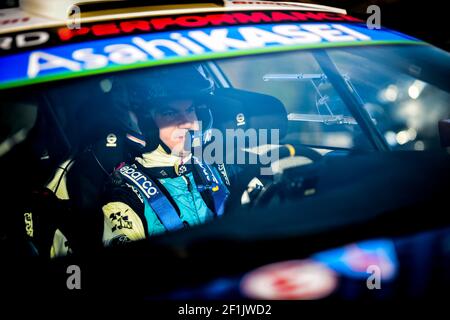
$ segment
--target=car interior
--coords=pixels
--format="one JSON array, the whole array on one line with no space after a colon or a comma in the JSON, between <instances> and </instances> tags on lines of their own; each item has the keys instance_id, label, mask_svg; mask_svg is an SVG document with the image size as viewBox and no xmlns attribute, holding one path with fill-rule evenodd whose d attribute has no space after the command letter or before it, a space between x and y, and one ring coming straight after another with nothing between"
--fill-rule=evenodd
<instances>
[{"instance_id":1,"label":"car interior","mask_svg":"<svg viewBox=\"0 0 450 320\"><path fill-rule=\"evenodd\" d=\"M101 247L101 238L103 223L101 212L101 197L105 181L118 165L131 160L142 152L143 146L142 136L135 119L127 112L127 93L120 90L120 74L111 76L96 76L81 81L77 79L37 86L34 91L24 96L20 90L8 97L13 101L26 101L29 97L37 115L32 123L24 141L16 145L0 160L5 167L20 166L23 179L28 179L27 185L19 184L8 197L20 198L19 194L34 194L29 205L36 219L41 222L28 246L34 247L31 253L46 256L53 240L52 235L55 228L63 229L64 234L70 235L70 246L77 252ZM278 129L281 139L286 135L288 123L287 114L283 104L276 98L268 95L231 88L216 88L215 92L207 102L210 107L214 121L213 127L225 134L228 129ZM259 168L253 165L242 165L233 177L232 190L236 190L236 205L239 205L240 195ZM307 153L317 157L318 153L304 146ZM13 220L20 226L21 214L17 214ZM257 140L253 145L245 145L249 150L259 145ZM13 232L20 234L24 229L19 227ZM234 155L248 152L236 149ZM15 211L21 207L11 204ZM11 176L7 180L18 181ZM9 233L11 229L2 232ZM270 144L270 140L263 143Z\"/></svg>"}]
</instances>

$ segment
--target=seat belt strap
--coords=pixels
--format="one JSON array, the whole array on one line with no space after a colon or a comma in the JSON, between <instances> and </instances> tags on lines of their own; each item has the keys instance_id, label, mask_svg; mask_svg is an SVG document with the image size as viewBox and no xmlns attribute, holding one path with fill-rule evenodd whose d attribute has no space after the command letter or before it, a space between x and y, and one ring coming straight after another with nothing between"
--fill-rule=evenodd
<instances>
[{"instance_id":1,"label":"seat belt strap","mask_svg":"<svg viewBox=\"0 0 450 320\"><path fill-rule=\"evenodd\" d=\"M150 216L152 209L167 231L172 231L182 229L184 225L180 217L175 209L165 195L156 184L156 183L144 174L135 168L125 165L119 169L119 173L129 182L135 186L140 193L144 200L145 209L144 212L148 225L151 221ZM147 226L150 230L150 225Z\"/></svg>"}]
</instances>

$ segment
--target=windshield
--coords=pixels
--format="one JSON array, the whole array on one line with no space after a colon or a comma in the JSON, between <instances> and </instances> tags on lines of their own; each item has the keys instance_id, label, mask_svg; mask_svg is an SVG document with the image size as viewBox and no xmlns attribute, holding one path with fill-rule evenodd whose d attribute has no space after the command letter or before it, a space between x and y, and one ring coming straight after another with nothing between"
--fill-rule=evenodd
<instances>
[{"instance_id":1,"label":"windshield","mask_svg":"<svg viewBox=\"0 0 450 320\"><path fill-rule=\"evenodd\" d=\"M448 84L444 79L449 75L449 55L429 47L408 47L377 47L330 49L327 52L348 85L353 94L358 97L374 124L391 148L395 150L421 150L439 148L438 120L448 119L450 115L450 98ZM289 125L289 133L285 140L312 145L336 148L370 148L367 139L361 132L360 127L340 95L330 82L312 52L302 51L224 60L217 62L232 86L251 91L261 92L275 96L283 102L288 113Z\"/></svg>"},{"instance_id":2,"label":"windshield","mask_svg":"<svg viewBox=\"0 0 450 320\"><path fill-rule=\"evenodd\" d=\"M0 237L14 244L15 239L25 239L20 254L53 258L94 253L105 247L126 247L132 242L168 245L184 248L196 243L213 243L216 238L236 243L257 240L269 244L275 239L289 239L308 234L327 235L334 230L359 230L361 223L377 221L383 226L403 225L410 215L404 208L425 208L422 199L446 193L448 153L439 150L449 135L441 127L442 120L450 119L450 59L447 53L426 45L362 46L285 51L178 63L77 77L0 90L1 133L0 164L9 187L2 193L7 222L0 225ZM141 250L158 256L163 251ZM392 219L387 215L398 211L402 213ZM321 242L309 239L308 244Z\"/></svg>"}]
</instances>

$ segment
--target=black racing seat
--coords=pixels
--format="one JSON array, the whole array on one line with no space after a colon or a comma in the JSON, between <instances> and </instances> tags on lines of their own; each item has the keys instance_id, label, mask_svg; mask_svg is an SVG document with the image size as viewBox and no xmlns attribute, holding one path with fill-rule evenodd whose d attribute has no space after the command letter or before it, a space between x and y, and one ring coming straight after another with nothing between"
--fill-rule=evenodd
<instances>
[{"instance_id":1,"label":"black racing seat","mask_svg":"<svg viewBox=\"0 0 450 320\"><path fill-rule=\"evenodd\" d=\"M102 192L105 181L119 164L130 161L140 154L143 141L141 137L121 131L118 130L114 131L110 131L104 134L103 139L98 140L87 146L85 150L76 155L73 160L73 164L67 174L67 187L70 198L82 207L93 207L96 202L100 202L100 196Z\"/></svg>"},{"instance_id":2,"label":"black racing seat","mask_svg":"<svg viewBox=\"0 0 450 320\"><path fill-rule=\"evenodd\" d=\"M281 101L273 96L232 88L221 88L216 90L210 102L211 104L214 122L214 127L225 133L225 129L241 129L246 130L251 128L256 130L265 129L270 130L275 129L279 130L279 138L281 139L287 134L288 121L286 109Z\"/></svg>"},{"instance_id":3,"label":"black racing seat","mask_svg":"<svg viewBox=\"0 0 450 320\"><path fill-rule=\"evenodd\" d=\"M218 130L223 134L224 140L230 138L226 136L228 130L242 129L245 133L251 129L256 130L256 139L247 139L244 141L246 149L258 147L264 145L277 144L280 142L271 140L271 130L278 130L278 137L280 141L287 133L288 122L286 110L282 102L273 96L232 88L221 88L215 90L214 94L210 99L209 103L211 108L213 119L213 128ZM231 181L231 196L227 205L228 209L241 205L241 199L242 193L247 187L251 179L260 176L260 171L261 167L257 165L248 165L250 155L248 151L239 149L236 137L233 142L233 151L226 148L230 146L229 141L224 144L222 152L226 160L233 158L234 164L230 164L227 160L224 166ZM262 140L259 139L259 130L267 130L266 139ZM239 158L244 160L245 164L238 164ZM232 151L234 156L230 157ZM214 137L211 142L214 143Z\"/></svg>"},{"instance_id":4,"label":"black racing seat","mask_svg":"<svg viewBox=\"0 0 450 320\"><path fill-rule=\"evenodd\" d=\"M52 235L56 228L61 228L60 219L66 212L64 202L57 201L51 191L42 187L50 178L59 165L68 155L70 146L62 135L53 113L45 96L38 91L32 91L26 95L19 88L10 92L3 102L7 105L19 105L31 106L26 110L17 108L17 114L10 114L10 119L20 123L24 121L32 121L32 123L27 122L25 126L30 128L24 140L15 142L7 153L0 157L0 166L4 168L2 178L6 183L0 197L4 205L3 226L0 230L1 241L0 248L6 247L8 252L15 256L31 256L43 253L48 254L50 250ZM26 112L32 106L36 113L36 118L32 117Z\"/></svg>"},{"instance_id":5,"label":"black racing seat","mask_svg":"<svg viewBox=\"0 0 450 320\"><path fill-rule=\"evenodd\" d=\"M73 213L71 221L66 224L70 226L70 245L74 252L83 252L102 246L103 217L101 214L102 196L105 184L109 176L121 162L126 162L140 154L142 146L145 142L137 133L130 130L132 120L128 111L126 97L117 96L123 92L118 88L113 88L113 79L109 77L99 76L81 82L77 81L53 88L49 93L49 102L57 109L55 112L72 146L72 152L65 175L65 185ZM75 98L68 102L65 97L69 95Z\"/></svg>"},{"instance_id":6,"label":"black racing seat","mask_svg":"<svg viewBox=\"0 0 450 320\"><path fill-rule=\"evenodd\" d=\"M77 218L72 225L74 229L72 242L78 252L88 252L102 247L103 220L103 216L101 215L102 197L105 185L110 175L120 163L129 161L140 153L140 144L131 140L129 135L124 132L116 132L105 133L104 138L91 144L74 158L73 164L67 174L66 185L70 200L77 213Z\"/></svg>"}]
</instances>

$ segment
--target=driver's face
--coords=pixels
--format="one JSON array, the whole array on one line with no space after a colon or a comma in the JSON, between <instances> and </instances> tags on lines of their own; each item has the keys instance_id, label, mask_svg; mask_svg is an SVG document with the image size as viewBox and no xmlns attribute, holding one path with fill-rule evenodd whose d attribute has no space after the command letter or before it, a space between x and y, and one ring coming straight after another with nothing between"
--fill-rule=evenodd
<instances>
[{"instance_id":1,"label":"driver's face","mask_svg":"<svg viewBox=\"0 0 450 320\"><path fill-rule=\"evenodd\" d=\"M199 125L192 99L182 99L180 100L174 100L170 101L163 106L156 108L153 114L153 118L159 129L159 136L162 142L164 142L171 150L173 154L182 155L185 151L185 141L188 130L199 130Z\"/></svg>"}]
</instances>

